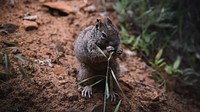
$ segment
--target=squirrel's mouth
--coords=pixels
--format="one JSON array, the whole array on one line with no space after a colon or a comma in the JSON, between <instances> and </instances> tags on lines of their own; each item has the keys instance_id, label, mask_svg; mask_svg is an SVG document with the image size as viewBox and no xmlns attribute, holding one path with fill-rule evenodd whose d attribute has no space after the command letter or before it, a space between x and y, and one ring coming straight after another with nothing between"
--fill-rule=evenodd
<instances>
[{"instance_id":1,"label":"squirrel's mouth","mask_svg":"<svg viewBox=\"0 0 200 112\"><path fill-rule=\"evenodd\" d=\"M103 44L99 43L96 43L97 48L98 47L102 50L106 49L107 46Z\"/></svg>"},{"instance_id":2,"label":"squirrel's mouth","mask_svg":"<svg viewBox=\"0 0 200 112\"><path fill-rule=\"evenodd\" d=\"M103 49L105 49L104 46L103 46L100 44L96 43L95 45L102 50Z\"/></svg>"}]
</instances>

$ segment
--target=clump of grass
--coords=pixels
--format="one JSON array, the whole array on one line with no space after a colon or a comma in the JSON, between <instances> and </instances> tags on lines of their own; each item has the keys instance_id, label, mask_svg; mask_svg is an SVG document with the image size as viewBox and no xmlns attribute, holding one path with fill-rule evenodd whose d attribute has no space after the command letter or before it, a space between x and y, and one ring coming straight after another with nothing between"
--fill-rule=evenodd
<instances>
[{"instance_id":1,"label":"clump of grass","mask_svg":"<svg viewBox=\"0 0 200 112\"><path fill-rule=\"evenodd\" d=\"M110 61L114 52L110 52L109 57L107 59L107 63L106 78L105 84L104 99L104 105L103 112L106 112L106 102L107 100L110 96L110 91L114 92L113 91L114 87L113 86L113 78L116 83L119 89L122 91L122 90L116 77L111 67L110 66ZM121 99L115 109L115 112L117 112L119 109L121 103ZM102 50L97 46L98 50L106 57L106 56Z\"/></svg>"},{"instance_id":2,"label":"clump of grass","mask_svg":"<svg viewBox=\"0 0 200 112\"><path fill-rule=\"evenodd\" d=\"M180 68L181 62L181 58L179 55L174 62L174 63L170 65L166 65L164 69L165 69L166 72L170 75L174 77L181 77L182 80L181 80L184 84L192 86L193 85L196 83L198 83L200 77L200 73L196 72L193 68L188 68L182 69Z\"/></svg>"},{"instance_id":3,"label":"clump of grass","mask_svg":"<svg viewBox=\"0 0 200 112\"><path fill-rule=\"evenodd\" d=\"M121 104L122 100L120 100L117 105L114 111L114 112L118 112Z\"/></svg>"},{"instance_id":4,"label":"clump of grass","mask_svg":"<svg viewBox=\"0 0 200 112\"><path fill-rule=\"evenodd\" d=\"M167 65L165 68L165 70L168 74L173 75L177 75L182 73L183 72L179 69L180 63L181 65L181 60L180 56L178 57L177 58L172 65Z\"/></svg>"},{"instance_id":5,"label":"clump of grass","mask_svg":"<svg viewBox=\"0 0 200 112\"><path fill-rule=\"evenodd\" d=\"M17 55L13 56L18 60L17 63L18 68L22 75L26 78L30 78L29 74L27 72L26 68L23 67L20 63L20 62L25 63L26 61L31 62L31 60L29 60L22 56ZM29 64L28 67L30 64L29 62Z\"/></svg>"},{"instance_id":6,"label":"clump of grass","mask_svg":"<svg viewBox=\"0 0 200 112\"><path fill-rule=\"evenodd\" d=\"M156 34L156 32L152 32L151 34L147 33L147 31L142 31L142 34L141 34L137 36L130 34L129 33L124 26L121 26L122 37L122 41L124 44L129 46L131 50L136 50L140 52L143 57L147 57L151 54L149 53L152 52L152 49L151 49L156 38L154 37Z\"/></svg>"},{"instance_id":7,"label":"clump of grass","mask_svg":"<svg viewBox=\"0 0 200 112\"><path fill-rule=\"evenodd\" d=\"M90 80L92 80L96 78L100 78L100 80L99 80L94 83L90 85L92 87L96 85L104 80L105 76L100 75L97 75L90 77L80 81L77 83L79 85Z\"/></svg>"},{"instance_id":8,"label":"clump of grass","mask_svg":"<svg viewBox=\"0 0 200 112\"><path fill-rule=\"evenodd\" d=\"M25 57L18 55L14 55L16 54L12 55L11 52L11 50L15 49L19 49L15 46L17 46L17 43L15 42L4 42L4 45L6 45L6 47L2 49L1 50L0 60L0 64L2 64L5 70L0 72L2 81L0 82L4 81L9 80L12 75L13 77L13 63L15 63L16 61L18 68L19 72L26 78L30 78L29 74L27 73L27 69L22 65L26 64L26 62L28 63L28 67L30 67L32 65L32 61L28 59L25 58Z\"/></svg>"},{"instance_id":9,"label":"clump of grass","mask_svg":"<svg viewBox=\"0 0 200 112\"><path fill-rule=\"evenodd\" d=\"M178 77L186 84L197 86L199 87L200 81L200 76L198 75L199 69L199 54L198 50L199 46L199 34L197 30L199 21L198 22L199 15L195 15L200 11L197 7L196 1L189 2L185 0L181 1L175 0L166 0L162 1L156 0L116 0L114 8L117 13L117 17L121 24L122 42L128 46L133 50L137 50L142 57L155 69L160 76L159 77L163 78L163 74L159 74L160 70L165 70L167 74ZM185 62L183 66L181 63L179 67L175 66L178 62L179 59L173 59L180 55L182 58L181 60ZM155 59L154 56L163 49L163 58L159 59ZM165 66L166 62L171 62L171 64Z\"/></svg>"}]
</instances>

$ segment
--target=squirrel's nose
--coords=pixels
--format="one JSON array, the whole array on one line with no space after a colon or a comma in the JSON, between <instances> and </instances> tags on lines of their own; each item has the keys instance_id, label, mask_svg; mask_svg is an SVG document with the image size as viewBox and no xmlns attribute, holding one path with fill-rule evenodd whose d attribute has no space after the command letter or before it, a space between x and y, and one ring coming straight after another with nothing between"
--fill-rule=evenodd
<instances>
[{"instance_id":1,"label":"squirrel's nose","mask_svg":"<svg viewBox=\"0 0 200 112\"><path fill-rule=\"evenodd\" d=\"M109 42L109 45L115 47L119 45L119 43L117 42Z\"/></svg>"},{"instance_id":2,"label":"squirrel's nose","mask_svg":"<svg viewBox=\"0 0 200 112\"><path fill-rule=\"evenodd\" d=\"M112 42L109 42L110 47L111 46L114 46L116 44Z\"/></svg>"}]
</instances>

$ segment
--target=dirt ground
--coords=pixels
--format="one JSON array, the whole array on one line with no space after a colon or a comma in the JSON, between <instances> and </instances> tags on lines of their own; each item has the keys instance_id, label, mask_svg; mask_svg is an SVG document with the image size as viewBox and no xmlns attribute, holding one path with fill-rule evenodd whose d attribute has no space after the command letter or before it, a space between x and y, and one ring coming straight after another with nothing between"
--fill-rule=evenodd
<instances>
[{"instance_id":1,"label":"dirt ground","mask_svg":"<svg viewBox=\"0 0 200 112\"><path fill-rule=\"evenodd\" d=\"M3 31L1 26L0 44L1 50L6 47L5 42L17 42L18 51L12 49L9 53L9 56L17 55L21 55L33 61L32 68L27 71L31 78L24 78L22 74L19 72L16 61L10 60L14 71L16 71L6 83L0 83L0 112L61 112L95 112L102 111L103 103L103 90L95 88L91 99L81 97L80 93L77 89L76 75L78 71L78 65L75 58L74 50L74 42L81 30L95 22L97 18L105 15L110 17L117 26L118 24L115 11L108 4L104 5L94 0L87 2L83 0L65 0L66 7L69 7L68 14L57 12L59 11L49 11L49 8L43 6L46 0L18 0L13 8L7 4L0 4L0 25L2 26L9 23L19 26L16 31L8 32ZM153 70L138 57L136 52L129 51L125 46L123 46L124 52L120 58L119 61L122 71L119 81L125 95L119 95L116 102L107 101L107 111L113 112L116 105L117 105L118 101L122 99L122 103L120 107L120 112L200 112L200 103L190 98L186 98L182 95L178 94L173 91L164 91L164 89L159 89L159 84L153 80L152 75ZM37 15L38 19L30 21L22 19L26 15ZM33 27L26 28L29 24L33 24ZM105 6L107 6L109 10L105 12ZM0 70L3 71L2 64Z\"/></svg>"}]
</instances>

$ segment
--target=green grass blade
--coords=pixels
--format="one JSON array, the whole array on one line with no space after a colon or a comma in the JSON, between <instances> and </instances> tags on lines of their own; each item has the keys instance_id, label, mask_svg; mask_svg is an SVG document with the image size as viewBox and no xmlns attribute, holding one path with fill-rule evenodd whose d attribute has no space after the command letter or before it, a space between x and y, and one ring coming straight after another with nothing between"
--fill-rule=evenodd
<instances>
[{"instance_id":1,"label":"green grass blade","mask_svg":"<svg viewBox=\"0 0 200 112\"><path fill-rule=\"evenodd\" d=\"M19 63L18 65L19 69L23 76L27 78L30 78L30 76L29 76L24 68L25 67L22 67Z\"/></svg>"},{"instance_id":2,"label":"green grass blade","mask_svg":"<svg viewBox=\"0 0 200 112\"><path fill-rule=\"evenodd\" d=\"M81 82L76 83L79 85L83 83L88 81L89 80L93 79L94 78L100 77L105 78L105 76L99 75L95 75L97 76L93 76L80 81Z\"/></svg>"},{"instance_id":3,"label":"green grass blade","mask_svg":"<svg viewBox=\"0 0 200 112\"><path fill-rule=\"evenodd\" d=\"M101 52L106 59L107 57L103 51L100 49L102 48L100 48L96 45L97 48L99 52Z\"/></svg>"},{"instance_id":4,"label":"green grass blade","mask_svg":"<svg viewBox=\"0 0 200 112\"><path fill-rule=\"evenodd\" d=\"M4 63L3 62L3 56L4 55L0 54L0 64ZM0 51L1 51L1 50L0 49Z\"/></svg>"},{"instance_id":5,"label":"green grass blade","mask_svg":"<svg viewBox=\"0 0 200 112\"><path fill-rule=\"evenodd\" d=\"M161 62L163 63L159 64L159 67L162 67L167 64L165 62Z\"/></svg>"},{"instance_id":6,"label":"green grass blade","mask_svg":"<svg viewBox=\"0 0 200 112\"><path fill-rule=\"evenodd\" d=\"M157 60L155 61L156 65L159 65L163 63L164 61L163 57L162 59Z\"/></svg>"},{"instance_id":7,"label":"green grass blade","mask_svg":"<svg viewBox=\"0 0 200 112\"><path fill-rule=\"evenodd\" d=\"M180 67L181 59L179 55L173 65L174 70L175 69L178 69L179 65Z\"/></svg>"},{"instance_id":8,"label":"green grass blade","mask_svg":"<svg viewBox=\"0 0 200 112\"><path fill-rule=\"evenodd\" d=\"M2 83L10 87L12 87L4 81L2 80L0 80L0 83Z\"/></svg>"},{"instance_id":9,"label":"green grass blade","mask_svg":"<svg viewBox=\"0 0 200 112\"><path fill-rule=\"evenodd\" d=\"M118 112L121 104L122 100L120 100L117 105L114 111L114 112Z\"/></svg>"},{"instance_id":10,"label":"green grass blade","mask_svg":"<svg viewBox=\"0 0 200 112\"><path fill-rule=\"evenodd\" d=\"M106 80L105 83L107 83L105 84L105 91L104 91L104 108L103 108L103 112L106 112L106 101L109 96L109 87L108 87L108 70L107 70L107 73L106 73ZM108 61L108 65L109 65L109 61ZM108 68L107 69L108 69Z\"/></svg>"},{"instance_id":11,"label":"green grass blade","mask_svg":"<svg viewBox=\"0 0 200 112\"><path fill-rule=\"evenodd\" d=\"M141 35L137 37L133 44L132 48L133 50L138 49L139 43L141 39Z\"/></svg>"},{"instance_id":12,"label":"green grass blade","mask_svg":"<svg viewBox=\"0 0 200 112\"><path fill-rule=\"evenodd\" d=\"M114 89L113 84L113 79L112 75L109 75L109 85L110 91L113 91L113 87Z\"/></svg>"},{"instance_id":13,"label":"green grass blade","mask_svg":"<svg viewBox=\"0 0 200 112\"><path fill-rule=\"evenodd\" d=\"M104 98L104 105L103 112L107 111L106 110L106 101L109 97L109 92L108 79L109 71L110 65L110 61L109 63L110 59L107 59L107 64L106 77L105 85ZM112 56L112 53L110 53L109 58Z\"/></svg>"},{"instance_id":14,"label":"green grass blade","mask_svg":"<svg viewBox=\"0 0 200 112\"><path fill-rule=\"evenodd\" d=\"M153 62L149 61L148 62L151 66L155 67L155 64Z\"/></svg>"},{"instance_id":15,"label":"green grass blade","mask_svg":"<svg viewBox=\"0 0 200 112\"><path fill-rule=\"evenodd\" d=\"M108 57L107 61L111 61L110 60L114 52L112 52L109 54L109 59Z\"/></svg>"},{"instance_id":16,"label":"green grass blade","mask_svg":"<svg viewBox=\"0 0 200 112\"><path fill-rule=\"evenodd\" d=\"M28 59L22 56L17 55L13 56L20 61L25 62L25 61L34 62L30 59Z\"/></svg>"},{"instance_id":17,"label":"green grass blade","mask_svg":"<svg viewBox=\"0 0 200 112\"><path fill-rule=\"evenodd\" d=\"M96 82L89 86L91 86L92 87L101 82L102 81L104 80L102 79Z\"/></svg>"},{"instance_id":18,"label":"green grass blade","mask_svg":"<svg viewBox=\"0 0 200 112\"><path fill-rule=\"evenodd\" d=\"M5 60L5 68L8 69L10 68L10 62L9 57L7 53L6 52L4 56Z\"/></svg>"},{"instance_id":19,"label":"green grass blade","mask_svg":"<svg viewBox=\"0 0 200 112\"><path fill-rule=\"evenodd\" d=\"M164 69L168 74L172 74L173 72L173 70L172 66L167 65Z\"/></svg>"},{"instance_id":20,"label":"green grass blade","mask_svg":"<svg viewBox=\"0 0 200 112\"><path fill-rule=\"evenodd\" d=\"M2 80L0 80L0 82L6 84L6 82Z\"/></svg>"},{"instance_id":21,"label":"green grass blade","mask_svg":"<svg viewBox=\"0 0 200 112\"><path fill-rule=\"evenodd\" d=\"M112 69L111 68L111 72L112 76L114 79L121 92L123 92L121 87L120 86L118 81Z\"/></svg>"},{"instance_id":22,"label":"green grass blade","mask_svg":"<svg viewBox=\"0 0 200 112\"><path fill-rule=\"evenodd\" d=\"M106 98L107 100L106 95L106 89L105 87L104 96L104 103L103 112L106 112Z\"/></svg>"},{"instance_id":23,"label":"green grass blade","mask_svg":"<svg viewBox=\"0 0 200 112\"><path fill-rule=\"evenodd\" d=\"M103 112L106 112L106 101L109 97L109 92L108 79L108 74L105 75L107 75L106 78L105 84L106 82L105 86L104 97L104 105ZM108 64L109 66L109 62L108 60Z\"/></svg>"},{"instance_id":24,"label":"green grass blade","mask_svg":"<svg viewBox=\"0 0 200 112\"><path fill-rule=\"evenodd\" d=\"M24 57L18 55L14 56L14 57L20 61L25 62L25 61Z\"/></svg>"},{"instance_id":25,"label":"green grass blade","mask_svg":"<svg viewBox=\"0 0 200 112\"><path fill-rule=\"evenodd\" d=\"M108 78L107 76L106 78L106 86L105 91L106 89L106 94L105 94L107 99L108 99L110 95L109 91Z\"/></svg>"},{"instance_id":26,"label":"green grass blade","mask_svg":"<svg viewBox=\"0 0 200 112\"><path fill-rule=\"evenodd\" d=\"M2 42L7 46L11 47L19 45L15 42L4 42L6 41Z\"/></svg>"},{"instance_id":27,"label":"green grass blade","mask_svg":"<svg viewBox=\"0 0 200 112\"><path fill-rule=\"evenodd\" d=\"M12 35L10 36L13 38L19 38L23 35L22 34L18 34L20 33Z\"/></svg>"},{"instance_id":28,"label":"green grass blade","mask_svg":"<svg viewBox=\"0 0 200 112\"><path fill-rule=\"evenodd\" d=\"M163 51L163 49L160 49L156 55L155 60L159 60L161 58Z\"/></svg>"}]
</instances>

